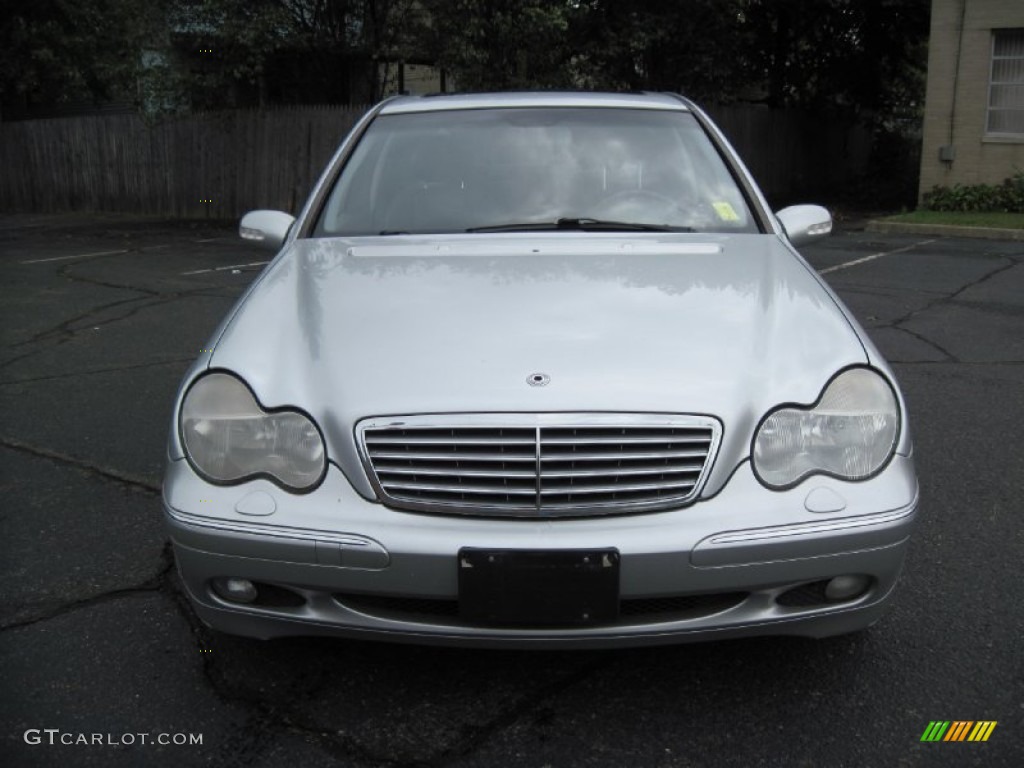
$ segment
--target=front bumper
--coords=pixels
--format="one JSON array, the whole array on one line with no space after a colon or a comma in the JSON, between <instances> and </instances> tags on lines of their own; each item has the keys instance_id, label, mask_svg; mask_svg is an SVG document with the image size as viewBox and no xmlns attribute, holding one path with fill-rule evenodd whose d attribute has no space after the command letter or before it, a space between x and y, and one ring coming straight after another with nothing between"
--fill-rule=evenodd
<instances>
[{"instance_id":1,"label":"front bumper","mask_svg":"<svg viewBox=\"0 0 1024 768\"><path fill-rule=\"evenodd\" d=\"M396 511L362 498L333 465L318 490L303 496L287 494L263 479L232 487L212 487L196 476L184 460L169 463L164 486L165 514L182 579L199 617L214 627L230 633L266 638L293 635L328 635L411 642L499 647L598 647L654 644L754 635L826 636L858 630L876 621L887 606L899 575L916 515L918 485L911 458L896 456L881 475L860 484L815 477L785 492L768 491L755 480L748 463L741 464L720 494L684 508L648 514L581 519L521 520L450 517ZM471 625L458 616L457 552L464 547L536 550L616 548L620 554L621 615L615 622L578 628L514 628ZM276 587L289 599L250 604L226 602L211 589L212 579L234 577ZM868 576L865 592L846 600L826 600L820 592L824 582L841 575ZM833 511L809 512L808 495L824 487Z\"/></svg>"}]
</instances>

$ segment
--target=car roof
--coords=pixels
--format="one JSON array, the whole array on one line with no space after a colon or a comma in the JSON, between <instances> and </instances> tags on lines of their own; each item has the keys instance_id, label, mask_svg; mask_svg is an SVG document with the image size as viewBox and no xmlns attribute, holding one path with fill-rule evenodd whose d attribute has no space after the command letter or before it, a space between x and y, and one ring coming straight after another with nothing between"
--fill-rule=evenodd
<instances>
[{"instance_id":1,"label":"car roof","mask_svg":"<svg viewBox=\"0 0 1024 768\"><path fill-rule=\"evenodd\" d=\"M584 107L623 108L689 111L686 102L674 94L646 92L624 93L573 91L522 91L514 92L439 94L395 97L381 106L380 114L387 114L492 108L533 107Z\"/></svg>"}]
</instances>

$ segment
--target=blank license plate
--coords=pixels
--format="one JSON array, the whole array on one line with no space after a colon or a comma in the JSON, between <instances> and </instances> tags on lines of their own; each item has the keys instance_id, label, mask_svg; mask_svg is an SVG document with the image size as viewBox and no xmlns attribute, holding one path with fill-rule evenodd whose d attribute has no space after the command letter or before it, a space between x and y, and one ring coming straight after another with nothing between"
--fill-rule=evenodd
<instances>
[{"instance_id":1,"label":"blank license plate","mask_svg":"<svg viewBox=\"0 0 1024 768\"><path fill-rule=\"evenodd\" d=\"M464 548L458 553L460 617L475 623L514 626L578 626L612 622L619 616L619 552L614 549L580 550L497 550Z\"/></svg>"}]
</instances>

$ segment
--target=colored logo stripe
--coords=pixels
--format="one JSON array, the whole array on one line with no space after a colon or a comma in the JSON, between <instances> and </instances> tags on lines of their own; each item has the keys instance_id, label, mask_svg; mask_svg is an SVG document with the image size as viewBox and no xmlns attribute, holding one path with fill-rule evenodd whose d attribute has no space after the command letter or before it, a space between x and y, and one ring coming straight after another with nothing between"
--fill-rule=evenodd
<instances>
[{"instance_id":1,"label":"colored logo stripe","mask_svg":"<svg viewBox=\"0 0 1024 768\"><path fill-rule=\"evenodd\" d=\"M949 741L953 742L974 741L979 742L988 740L998 721L930 721L919 741L926 742Z\"/></svg>"},{"instance_id":2,"label":"colored logo stripe","mask_svg":"<svg viewBox=\"0 0 1024 768\"><path fill-rule=\"evenodd\" d=\"M943 741L963 741L974 721L954 721L952 724Z\"/></svg>"},{"instance_id":3,"label":"colored logo stripe","mask_svg":"<svg viewBox=\"0 0 1024 768\"><path fill-rule=\"evenodd\" d=\"M979 721L971 732L968 741L987 741L998 721Z\"/></svg>"}]
</instances>

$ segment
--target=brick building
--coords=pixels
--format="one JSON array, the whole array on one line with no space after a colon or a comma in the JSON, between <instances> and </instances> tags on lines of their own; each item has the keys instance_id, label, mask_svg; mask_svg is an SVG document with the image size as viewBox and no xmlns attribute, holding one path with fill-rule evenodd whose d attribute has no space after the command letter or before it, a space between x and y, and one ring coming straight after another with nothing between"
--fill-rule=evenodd
<instances>
[{"instance_id":1,"label":"brick building","mask_svg":"<svg viewBox=\"0 0 1024 768\"><path fill-rule=\"evenodd\" d=\"M932 0L932 8L927 87L919 193L923 193L938 185L997 183L1019 171L1024 171L1024 0Z\"/></svg>"}]
</instances>

